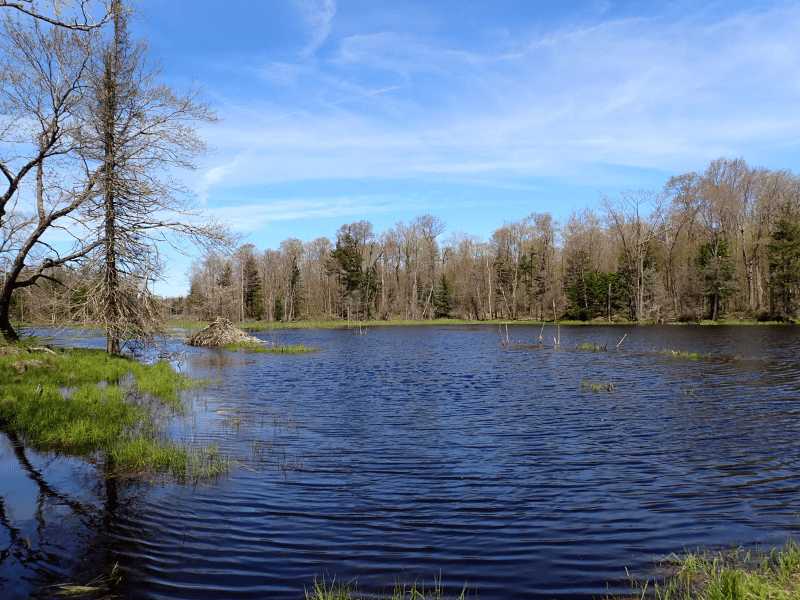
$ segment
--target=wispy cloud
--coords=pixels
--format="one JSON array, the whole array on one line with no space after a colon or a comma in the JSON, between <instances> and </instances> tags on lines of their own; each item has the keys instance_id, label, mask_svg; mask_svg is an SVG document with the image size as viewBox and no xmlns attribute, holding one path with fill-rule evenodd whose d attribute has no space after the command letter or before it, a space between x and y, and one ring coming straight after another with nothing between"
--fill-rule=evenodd
<instances>
[{"instance_id":1,"label":"wispy cloud","mask_svg":"<svg viewBox=\"0 0 800 600\"><path fill-rule=\"evenodd\" d=\"M234 173L240 161L241 156L236 156L233 160L227 163L210 168L203 174L202 178L197 186L197 191L198 199L202 205L207 202L210 188L215 185L223 184L230 174Z\"/></svg>"},{"instance_id":2,"label":"wispy cloud","mask_svg":"<svg viewBox=\"0 0 800 600\"><path fill-rule=\"evenodd\" d=\"M327 38L331 30L331 25L336 12L336 4L335 0L295 0L296 4L303 10L307 21L312 29L310 42L302 50L301 55L308 56L314 53Z\"/></svg>"},{"instance_id":3,"label":"wispy cloud","mask_svg":"<svg viewBox=\"0 0 800 600\"><path fill-rule=\"evenodd\" d=\"M322 197L316 198L294 198L254 203L250 202L236 206L211 210L211 212L230 224L233 229L244 232L255 231L276 222L304 219L331 218L346 218L367 213L378 213L389 212L408 208L410 199L383 195L353 195L339 198Z\"/></svg>"},{"instance_id":4,"label":"wispy cloud","mask_svg":"<svg viewBox=\"0 0 800 600\"><path fill-rule=\"evenodd\" d=\"M545 175L581 178L588 165L604 163L668 169L699 165L722 154L739 156L749 147L779 147L796 144L800 131L796 109L800 88L800 37L800 8L789 5L759 12L744 11L716 20L698 12L671 19L661 17L608 20L592 26L570 27L515 37L467 51L437 39L400 32L348 35L314 65L271 67L275 87L294 81L292 91L280 90L280 102L259 104L257 109L231 103L222 108L227 123L206 132L228 162L207 174L206 188L216 184L214 177L234 177L239 185L338 178L431 177L468 176L499 179ZM318 19L316 41L329 36L334 4L307 3Z\"/></svg>"}]
</instances>

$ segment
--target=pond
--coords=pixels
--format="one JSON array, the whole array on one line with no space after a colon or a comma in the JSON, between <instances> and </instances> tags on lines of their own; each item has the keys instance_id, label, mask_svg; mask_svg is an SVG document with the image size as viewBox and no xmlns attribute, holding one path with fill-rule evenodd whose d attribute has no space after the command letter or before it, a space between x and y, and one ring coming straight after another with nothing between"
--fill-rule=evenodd
<instances>
[{"instance_id":1,"label":"pond","mask_svg":"<svg viewBox=\"0 0 800 600\"><path fill-rule=\"evenodd\" d=\"M593 598L614 589L627 590L626 571L647 577L657 557L687 549L779 544L800 533L800 379L798 375L800 328L786 326L560 327L561 346L555 347L556 327L514 325L507 328L511 344L502 345L497 326L373 327L364 331L296 330L258 336L275 342L316 346L319 351L304 355L251 354L188 347L183 370L214 382L196 398L189 418L171 424L173 437L218 444L231 459L231 472L215 481L185 485L169 481L102 477L102 466L31 450L12 436L0 435L0 597L50 597L55 583L86 583L118 566L122 577L112 592L126 598L301 598L315 580L355 581L365 595L389 594L396 583L441 581L446 595L457 597L464 586L484 600L516 598ZM660 352L665 349L701 354L697 359ZM576 349L584 343L608 347L607 352Z\"/></svg>"}]
</instances>

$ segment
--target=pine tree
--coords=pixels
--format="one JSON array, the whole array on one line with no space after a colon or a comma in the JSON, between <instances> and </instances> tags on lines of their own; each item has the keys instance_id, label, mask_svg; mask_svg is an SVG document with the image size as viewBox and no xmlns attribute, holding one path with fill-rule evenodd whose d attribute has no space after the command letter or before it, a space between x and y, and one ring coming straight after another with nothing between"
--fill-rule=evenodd
<instances>
[{"instance_id":1,"label":"pine tree","mask_svg":"<svg viewBox=\"0 0 800 600\"><path fill-rule=\"evenodd\" d=\"M435 313L435 318L444 318L449 317L453 304L453 287L443 272L437 287L434 299Z\"/></svg>"},{"instance_id":2,"label":"pine tree","mask_svg":"<svg viewBox=\"0 0 800 600\"><path fill-rule=\"evenodd\" d=\"M795 301L800 283L800 215L787 205L781 208L781 217L772 235L768 249L770 280L770 300L773 314L777 309L785 322L795 311Z\"/></svg>"}]
</instances>

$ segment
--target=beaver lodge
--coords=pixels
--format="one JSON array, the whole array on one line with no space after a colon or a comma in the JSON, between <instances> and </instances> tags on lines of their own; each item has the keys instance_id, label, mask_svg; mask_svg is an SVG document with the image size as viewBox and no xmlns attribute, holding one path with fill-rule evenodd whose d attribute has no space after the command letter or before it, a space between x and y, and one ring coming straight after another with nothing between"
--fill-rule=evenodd
<instances>
[{"instance_id":1,"label":"beaver lodge","mask_svg":"<svg viewBox=\"0 0 800 600\"><path fill-rule=\"evenodd\" d=\"M264 342L252 336L247 335L226 318L222 317L216 317L218 318L186 340L185 344L193 346L215 347L233 343L245 343L260 344Z\"/></svg>"}]
</instances>

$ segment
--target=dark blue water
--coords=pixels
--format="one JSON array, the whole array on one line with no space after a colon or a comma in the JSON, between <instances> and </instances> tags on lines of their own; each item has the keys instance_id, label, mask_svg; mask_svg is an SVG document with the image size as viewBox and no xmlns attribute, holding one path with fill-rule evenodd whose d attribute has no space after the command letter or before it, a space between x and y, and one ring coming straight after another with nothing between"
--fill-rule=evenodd
<instances>
[{"instance_id":1,"label":"dark blue water","mask_svg":"<svg viewBox=\"0 0 800 600\"><path fill-rule=\"evenodd\" d=\"M343 331L287 331L274 341L318 346L313 355L237 354L215 349L189 349L183 369L216 382L194 399L191 415L170 425L173 437L218 443L233 463L229 476L197 485L102 477L102 466L35 452L0 435L2 498L0 525L0 597L48 596L53 590L41 586L59 582L86 583L118 562L123 578L111 591L128 598L300 598L315 579L354 581L369 596L390 592L395 583L441 580L447 595L458 596L465 583L482 598L589 598L607 593L607 583L627 587L625 570L646 576L655 558L687 548L780 543L800 533L800 382L798 375L800 329L789 327L561 327L561 347L553 347L554 326L544 328L545 346L538 345L540 327L513 326L508 333L517 344L503 347L497 327L399 327L370 329L365 336ZM713 354L713 358L694 360L659 354L665 348ZM610 347L606 353L577 350L575 344L596 343ZM597 393L581 385L582 379L614 384Z\"/></svg>"}]
</instances>

